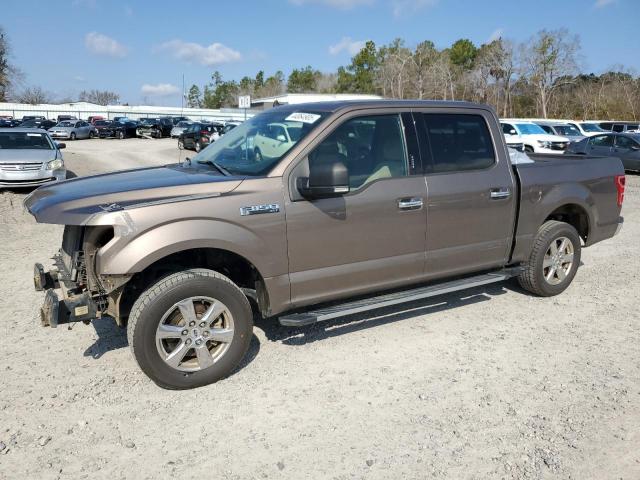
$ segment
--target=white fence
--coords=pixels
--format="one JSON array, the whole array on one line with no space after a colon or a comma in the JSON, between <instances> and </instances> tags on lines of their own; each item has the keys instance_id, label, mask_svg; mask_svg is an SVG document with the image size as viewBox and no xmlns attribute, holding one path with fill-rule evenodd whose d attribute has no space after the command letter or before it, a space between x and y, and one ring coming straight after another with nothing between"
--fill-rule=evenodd
<instances>
[{"instance_id":1,"label":"white fence","mask_svg":"<svg viewBox=\"0 0 640 480\"><path fill-rule=\"evenodd\" d=\"M72 115L85 120L90 116L102 116L108 119L118 116L123 116L133 119L166 116L185 116L195 121L200 120L220 121L245 120L245 111L238 109L202 109L153 106L124 106L120 105L102 106L84 102L62 104L42 104L36 105L13 103L0 103L0 116L10 116L19 120L26 115L41 116L52 119L56 119L58 115ZM246 118L252 117L254 113L247 110Z\"/></svg>"}]
</instances>

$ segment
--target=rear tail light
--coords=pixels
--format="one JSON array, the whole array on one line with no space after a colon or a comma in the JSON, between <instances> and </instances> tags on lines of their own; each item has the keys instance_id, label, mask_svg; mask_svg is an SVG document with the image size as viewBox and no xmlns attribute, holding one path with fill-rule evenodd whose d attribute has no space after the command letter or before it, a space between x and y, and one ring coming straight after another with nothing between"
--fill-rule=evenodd
<instances>
[{"instance_id":1,"label":"rear tail light","mask_svg":"<svg viewBox=\"0 0 640 480\"><path fill-rule=\"evenodd\" d=\"M625 182L625 175L617 175L619 176L615 176L615 182L617 193L617 204L620 208L622 205L624 200Z\"/></svg>"},{"instance_id":2,"label":"rear tail light","mask_svg":"<svg viewBox=\"0 0 640 480\"><path fill-rule=\"evenodd\" d=\"M201 132L200 132L202 136L207 136L209 135L209 131L207 130L201 130Z\"/></svg>"}]
</instances>

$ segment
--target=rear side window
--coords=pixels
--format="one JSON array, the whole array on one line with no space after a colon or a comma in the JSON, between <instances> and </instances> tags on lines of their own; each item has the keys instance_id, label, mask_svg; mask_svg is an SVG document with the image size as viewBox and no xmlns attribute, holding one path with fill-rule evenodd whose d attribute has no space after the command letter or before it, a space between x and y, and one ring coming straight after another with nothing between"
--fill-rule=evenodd
<instances>
[{"instance_id":1,"label":"rear side window","mask_svg":"<svg viewBox=\"0 0 640 480\"><path fill-rule=\"evenodd\" d=\"M490 133L483 117L479 115L451 114L423 114L424 122L430 148L433 172L438 173L474 170L489 168L495 163L495 154Z\"/></svg>"},{"instance_id":2,"label":"rear side window","mask_svg":"<svg viewBox=\"0 0 640 480\"><path fill-rule=\"evenodd\" d=\"M630 138L623 136L618 136L616 139L616 146L620 148L627 149L631 149L632 147L639 148L640 148L640 145L636 142Z\"/></svg>"}]
</instances>

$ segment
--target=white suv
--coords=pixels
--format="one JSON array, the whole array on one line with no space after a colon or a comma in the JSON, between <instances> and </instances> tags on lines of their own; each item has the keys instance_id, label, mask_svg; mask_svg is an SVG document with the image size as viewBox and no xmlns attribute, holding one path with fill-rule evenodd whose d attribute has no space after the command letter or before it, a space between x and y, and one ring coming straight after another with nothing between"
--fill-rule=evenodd
<instances>
[{"instance_id":1,"label":"white suv","mask_svg":"<svg viewBox=\"0 0 640 480\"><path fill-rule=\"evenodd\" d=\"M524 146L525 151L539 153L563 154L570 142L566 137L548 134L538 125L532 122L519 120L508 120L501 121L503 132L508 143L509 139L515 135L519 135Z\"/></svg>"}]
</instances>

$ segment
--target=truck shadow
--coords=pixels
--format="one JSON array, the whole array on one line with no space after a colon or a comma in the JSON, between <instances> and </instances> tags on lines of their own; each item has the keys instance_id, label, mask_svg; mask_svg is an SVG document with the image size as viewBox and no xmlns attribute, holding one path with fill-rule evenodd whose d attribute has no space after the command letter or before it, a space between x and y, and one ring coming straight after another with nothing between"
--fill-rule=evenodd
<instances>
[{"instance_id":1,"label":"truck shadow","mask_svg":"<svg viewBox=\"0 0 640 480\"><path fill-rule=\"evenodd\" d=\"M509 290L517 291L518 287L512 282L489 285L399 305L356 314L304 327L282 327L275 318L267 319L256 319L255 325L263 331L268 340L294 346L301 345L392 323L421 315L432 314L482 302L489 301L496 296L504 294Z\"/></svg>"},{"instance_id":2,"label":"truck shadow","mask_svg":"<svg viewBox=\"0 0 640 480\"><path fill-rule=\"evenodd\" d=\"M129 346L127 338L126 328L119 328L112 317L106 316L91 322L98 336L95 342L84 351L83 356L95 359L99 359L105 354L111 351L125 348ZM260 342L256 335L253 335L247 352L238 366L234 371L239 371L253 361L257 355L260 349Z\"/></svg>"}]
</instances>

